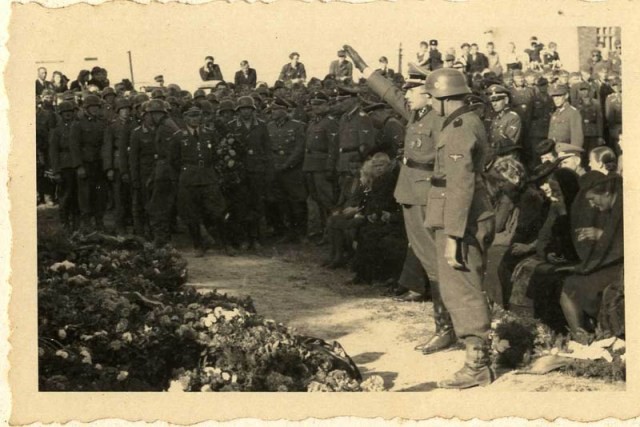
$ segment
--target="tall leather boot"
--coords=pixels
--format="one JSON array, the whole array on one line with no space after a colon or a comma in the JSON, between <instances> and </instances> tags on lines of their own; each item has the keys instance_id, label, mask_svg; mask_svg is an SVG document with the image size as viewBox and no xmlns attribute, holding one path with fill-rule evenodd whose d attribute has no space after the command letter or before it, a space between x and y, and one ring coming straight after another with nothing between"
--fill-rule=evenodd
<instances>
[{"instance_id":1,"label":"tall leather boot","mask_svg":"<svg viewBox=\"0 0 640 427\"><path fill-rule=\"evenodd\" d=\"M463 368L458 371L449 379L438 382L439 388L456 389L465 389L477 386L487 386L495 380L495 374L491 368L488 340L477 337L466 337L464 340L466 348L466 356Z\"/></svg>"}]
</instances>

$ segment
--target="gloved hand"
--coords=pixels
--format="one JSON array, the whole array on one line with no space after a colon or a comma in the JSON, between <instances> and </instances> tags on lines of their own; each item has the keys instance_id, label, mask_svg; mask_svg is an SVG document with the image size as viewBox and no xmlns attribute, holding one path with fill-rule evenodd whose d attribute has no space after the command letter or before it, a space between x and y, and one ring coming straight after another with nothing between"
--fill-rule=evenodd
<instances>
[{"instance_id":1,"label":"gloved hand","mask_svg":"<svg viewBox=\"0 0 640 427\"><path fill-rule=\"evenodd\" d=\"M78 178L82 179L86 179L87 175L85 168L82 166L81 166L76 169Z\"/></svg>"},{"instance_id":2,"label":"gloved hand","mask_svg":"<svg viewBox=\"0 0 640 427\"><path fill-rule=\"evenodd\" d=\"M369 66L366 63L354 48L348 45L344 45L343 48L358 70L361 72L366 68Z\"/></svg>"}]
</instances>

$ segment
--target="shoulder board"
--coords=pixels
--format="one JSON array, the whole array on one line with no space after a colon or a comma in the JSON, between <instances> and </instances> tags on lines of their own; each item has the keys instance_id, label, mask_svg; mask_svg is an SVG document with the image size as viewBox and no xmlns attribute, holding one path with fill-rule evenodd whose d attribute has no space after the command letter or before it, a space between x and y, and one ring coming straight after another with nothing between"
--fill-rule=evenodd
<instances>
[{"instance_id":1,"label":"shoulder board","mask_svg":"<svg viewBox=\"0 0 640 427\"><path fill-rule=\"evenodd\" d=\"M462 118L459 117L454 120L453 123L454 128L456 128L462 126L463 122Z\"/></svg>"},{"instance_id":2,"label":"shoulder board","mask_svg":"<svg viewBox=\"0 0 640 427\"><path fill-rule=\"evenodd\" d=\"M519 117L519 116L515 111L509 110L507 114L511 114Z\"/></svg>"},{"instance_id":3,"label":"shoulder board","mask_svg":"<svg viewBox=\"0 0 640 427\"><path fill-rule=\"evenodd\" d=\"M301 124L304 125L304 123L298 120L294 119L290 119L291 121L292 122L297 124Z\"/></svg>"},{"instance_id":4,"label":"shoulder board","mask_svg":"<svg viewBox=\"0 0 640 427\"><path fill-rule=\"evenodd\" d=\"M577 111L578 111L574 106L570 105L568 106L570 110Z\"/></svg>"}]
</instances>

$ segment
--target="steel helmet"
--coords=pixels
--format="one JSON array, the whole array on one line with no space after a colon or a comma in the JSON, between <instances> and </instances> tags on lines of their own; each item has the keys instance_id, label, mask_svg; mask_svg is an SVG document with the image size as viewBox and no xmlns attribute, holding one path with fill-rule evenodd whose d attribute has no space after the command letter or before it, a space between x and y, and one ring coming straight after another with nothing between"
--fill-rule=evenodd
<instances>
[{"instance_id":1,"label":"steel helmet","mask_svg":"<svg viewBox=\"0 0 640 427\"><path fill-rule=\"evenodd\" d=\"M75 110L75 106L72 102L68 101L62 101L58 106L58 112L61 114L65 112L74 112Z\"/></svg>"},{"instance_id":2,"label":"steel helmet","mask_svg":"<svg viewBox=\"0 0 640 427\"><path fill-rule=\"evenodd\" d=\"M209 101L205 100L199 100L197 101L196 101L195 105L201 109L203 113L207 113L211 114L214 112L212 104Z\"/></svg>"},{"instance_id":3,"label":"steel helmet","mask_svg":"<svg viewBox=\"0 0 640 427\"><path fill-rule=\"evenodd\" d=\"M148 102L145 112L151 113L154 112L160 112L167 113L167 111L166 106L164 101L159 99L153 99L149 101Z\"/></svg>"},{"instance_id":4,"label":"steel helmet","mask_svg":"<svg viewBox=\"0 0 640 427\"><path fill-rule=\"evenodd\" d=\"M154 89L151 93L151 98L154 99L163 99L165 98L165 94L163 90L158 88L156 89Z\"/></svg>"},{"instance_id":5,"label":"steel helmet","mask_svg":"<svg viewBox=\"0 0 640 427\"><path fill-rule=\"evenodd\" d=\"M455 96L459 95L470 94L471 91L467 84L465 75L456 69L447 68L443 68L434 71L428 75L425 84L426 91L434 98L442 98Z\"/></svg>"},{"instance_id":6,"label":"steel helmet","mask_svg":"<svg viewBox=\"0 0 640 427\"><path fill-rule=\"evenodd\" d=\"M242 108L250 108L256 110L256 108L254 100L251 96L243 96L238 99L237 104L235 109L236 111Z\"/></svg>"},{"instance_id":7,"label":"steel helmet","mask_svg":"<svg viewBox=\"0 0 640 427\"><path fill-rule=\"evenodd\" d=\"M133 106L136 107L144 103L145 102L149 101L149 99L148 95L144 94L138 94L133 97Z\"/></svg>"},{"instance_id":8,"label":"steel helmet","mask_svg":"<svg viewBox=\"0 0 640 427\"><path fill-rule=\"evenodd\" d=\"M131 103L128 99L124 98L120 98L116 100L115 109L116 112L124 108L131 108Z\"/></svg>"},{"instance_id":9,"label":"steel helmet","mask_svg":"<svg viewBox=\"0 0 640 427\"><path fill-rule=\"evenodd\" d=\"M225 111L234 111L235 107L233 101L229 99L225 99L220 102L220 103L218 111L221 113Z\"/></svg>"},{"instance_id":10,"label":"steel helmet","mask_svg":"<svg viewBox=\"0 0 640 427\"><path fill-rule=\"evenodd\" d=\"M104 98L109 95L117 96L115 91L114 88L110 87L105 87L102 92L102 98Z\"/></svg>"},{"instance_id":11,"label":"steel helmet","mask_svg":"<svg viewBox=\"0 0 640 427\"><path fill-rule=\"evenodd\" d=\"M193 94L193 99L201 98L205 98L206 96L206 94L204 90L202 89L197 89Z\"/></svg>"},{"instance_id":12,"label":"steel helmet","mask_svg":"<svg viewBox=\"0 0 640 427\"><path fill-rule=\"evenodd\" d=\"M83 99L83 104L85 108L93 106L101 106L101 101L99 97L95 95L88 95Z\"/></svg>"}]
</instances>

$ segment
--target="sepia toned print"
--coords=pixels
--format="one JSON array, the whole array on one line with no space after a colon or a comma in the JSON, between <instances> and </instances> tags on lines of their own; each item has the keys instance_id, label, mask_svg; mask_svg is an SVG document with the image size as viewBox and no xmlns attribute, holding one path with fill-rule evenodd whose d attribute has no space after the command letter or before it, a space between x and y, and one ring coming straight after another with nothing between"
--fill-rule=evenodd
<instances>
[{"instance_id":1,"label":"sepia toned print","mask_svg":"<svg viewBox=\"0 0 640 427\"><path fill-rule=\"evenodd\" d=\"M627 393L627 333L623 222L622 49L627 33L620 21L513 26L477 23L454 32L435 26L406 25L395 33L379 31L384 8L399 19L407 13L380 4L339 6L369 8L367 24L355 15L340 32L306 26L307 37L284 37L283 27L271 28L245 4L153 5L137 27L115 32L111 26L127 12L138 13L143 6L118 2L91 8L83 4L46 12L33 5L14 7L15 17L38 16L44 39L58 51L20 38L29 54L18 53L21 66L35 74L35 104L20 103L32 114L34 151L28 171L37 205L31 212L38 260L31 274L37 289L30 323L35 329L33 397L53 402L68 392L168 392L180 399L200 398L183 392L410 392L442 399L490 396L492 392L562 392ZM288 29L292 32L331 14L311 4ZM154 32L150 21L174 13L167 30ZM52 30L71 19L79 24L63 32ZM390 394L353 394L369 400ZM232 393L220 399L241 399L245 393Z\"/></svg>"}]
</instances>

